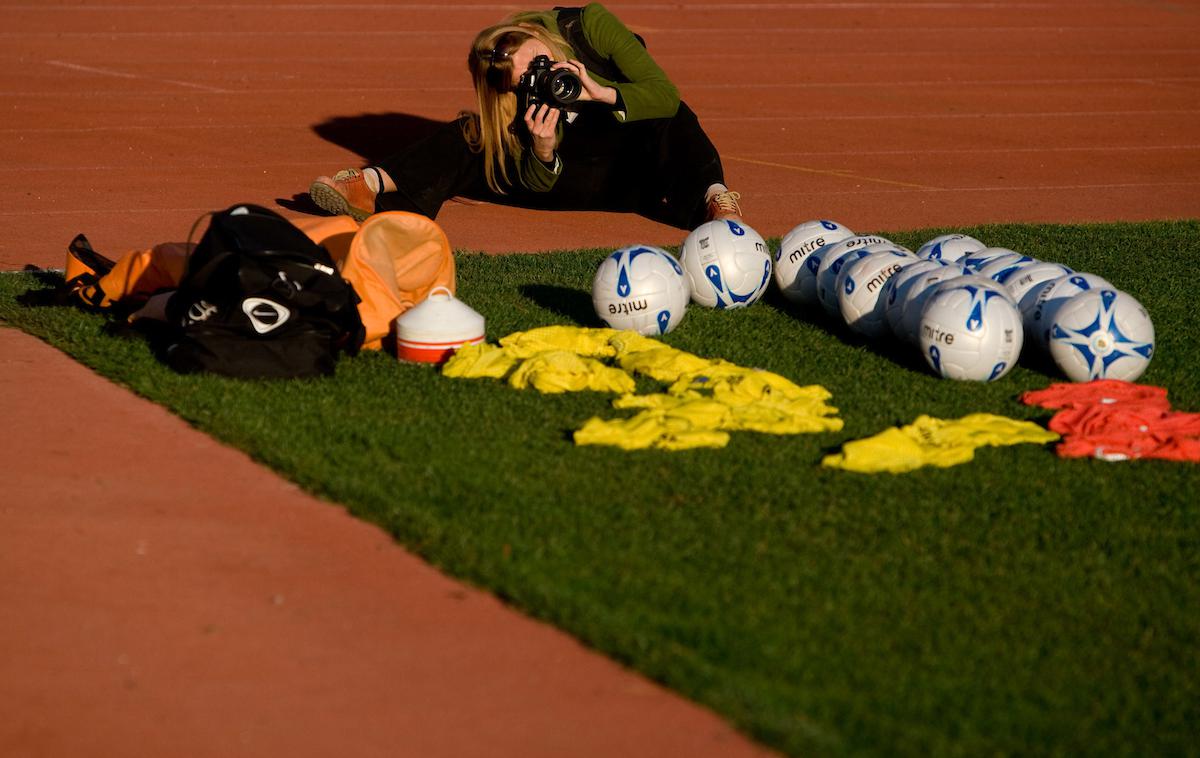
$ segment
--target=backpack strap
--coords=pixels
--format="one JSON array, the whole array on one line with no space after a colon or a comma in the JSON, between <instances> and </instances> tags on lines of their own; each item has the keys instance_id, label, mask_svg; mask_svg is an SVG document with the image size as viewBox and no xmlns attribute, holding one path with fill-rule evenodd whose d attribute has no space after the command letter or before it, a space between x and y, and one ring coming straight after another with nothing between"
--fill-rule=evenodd
<instances>
[{"instance_id":1,"label":"backpack strap","mask_svg":"<svg viewBox=\"0 0 1200 758\"><path fill-rule=\"evenodd\" d=\"M560 33L574 51L587 70L613 82L629 82L629 80L613 63L611 59L603 56L588 42L584 33L582 22L583 7L555 7L557 25ZM635 38L645 47L645 41L640 35L634 34Z\"/></svg>"}]
</instances>

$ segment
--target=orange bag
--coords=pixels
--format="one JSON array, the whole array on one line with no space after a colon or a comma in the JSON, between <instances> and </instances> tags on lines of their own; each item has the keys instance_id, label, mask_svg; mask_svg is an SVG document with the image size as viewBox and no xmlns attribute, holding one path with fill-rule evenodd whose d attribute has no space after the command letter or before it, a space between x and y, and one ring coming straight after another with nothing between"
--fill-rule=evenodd
<instances>
[{"instance_id":1,"label":"orange bag","mask_svg":"<svg viewBox=\"0 0 1200 758\"><path fill-rule=\"evenodd\" d=\"M443 230L433 220L421 215L398 210L371 215L348 238L346 222L355 223L347 216L306 221L296 225L328 249L338 264L342 274L352 285L361 299L359 311L366 333L363 348L380 350L384 338L390 335L397 317L426 298L434 288L443 287L455 292L455 271L453 255ZM335 229L330 222L339 222L341 229Z\"/></svg>"},{"instance_id":2,"label":"orange bag","mask_svg":"<svg viewBox=\"0 0 1200 758\"><path fill-rule=\"evenodd\" d=\"M344 278L351 282L361 301L357 307L366 330L364 349L380 349L393 328L395 318L426 298L436 286L455 290L455 270L452 252L443 230L431 219L414 213L395 211L371 215L361 226L348 216L306 218L292 223L329 251ZM135 310L156 294L176 288L183 275L192 243L165 243L127 253L114 263L96 255L79 257L77 236L68 255L65 275L69 289L86 305L107 310L115 306Z\"/></svg>"},{"instance_id":3,"label":"orange bag","mask_svg":"<svg viewBox=\"0 0 1200 758\"><path fill-rule=\"evenodd\" d=\"M66 288L86 304L95 308L110 309L120 303L122 308L135 309L156 293L175 288L184 274L188 257L195 245L188 243L163 243L152 248L128 252L115 263L92 251L85 236L79 235L70 243L65 270Z\"/></svg>"}]
</instances>

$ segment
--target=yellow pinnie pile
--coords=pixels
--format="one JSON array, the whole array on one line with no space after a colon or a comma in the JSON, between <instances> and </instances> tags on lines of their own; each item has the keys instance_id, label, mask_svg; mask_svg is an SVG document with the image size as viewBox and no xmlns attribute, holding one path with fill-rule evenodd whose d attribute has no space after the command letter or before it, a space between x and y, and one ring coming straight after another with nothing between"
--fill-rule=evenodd
<instances>
[{"instance_id":1,"label":"yellow pinnie pile","mask_svg":"<svg viewBox=\"0 0 1200 758\"><path fill-rule=\"evenodd\" d=\"M841 430L844 422L836 417L837 409L826 404L832 395L822 386L800 386L772 372L738 366L720 359L705 359L632 332L564 326L553 326L515 333L502 338L499 346L487 343L464 347L442 368L447 377L505 379L516 389L531 387L547 394L585 390L618 393L614 408L638 410L634 417L611 419L591 418L573 435L577 445L611 445L626 449L656 448L669 450L726 446L731 431L745 430L777 434L793 434ZM643 375L668 385L665 392L646 395L635 395L635 375Z\"/></svg>"},{"instance_id":2,"label":"yellow pinnie pile","mask_svg":"<svg viewBox=\"0 0 1200 758\"><path fill-rule=\"evenodd\" d=\"M1001 446L1028 443L1042 444L1059 439L1059 435L1033 423L985 413L975 413L952 421L921 415L910 425L888 429L870 437L845 443L841 452L826 456L822 461L823 466L867 473L891 472L902 473L926 466L949 467L973 460L976 449L983 446Z\"/></svg>"}]
</instances>

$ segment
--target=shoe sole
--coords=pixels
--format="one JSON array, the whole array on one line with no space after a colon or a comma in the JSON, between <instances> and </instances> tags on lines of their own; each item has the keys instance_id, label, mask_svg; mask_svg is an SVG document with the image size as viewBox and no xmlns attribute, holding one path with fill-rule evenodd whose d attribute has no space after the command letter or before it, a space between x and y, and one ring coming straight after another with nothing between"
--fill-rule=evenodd
<instances>
[{"instance_id":1,"label":"shoe sole","mask_svg":"<svg viewBox=\"0 0 1200 758\"><path fill-rule=\"evenodd\" d=\"M334 215L348 215L360 222L364 221L372 213L350 206L346 199L332 187L321 182L314 182L309 189L310 198L320 208Z\"/></svg>"}]
</instances>

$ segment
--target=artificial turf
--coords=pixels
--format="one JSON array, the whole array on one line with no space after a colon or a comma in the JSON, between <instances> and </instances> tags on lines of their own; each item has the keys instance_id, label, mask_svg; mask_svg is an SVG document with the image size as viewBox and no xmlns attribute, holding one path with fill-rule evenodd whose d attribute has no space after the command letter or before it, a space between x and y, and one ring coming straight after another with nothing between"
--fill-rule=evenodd
<instances>
[{"instance_id":1,"label":"artificial turf","mask_svg":"<svg viewBox=\"0 0 1200 758\"><path fill-rule=\"evenodd\" d=\"M991 385L940 380L927 371L915 349L869 343L822 319L793 312L774 296L745 310L722 312L693 307L666 342L690 352L772 370L800 384L825 385L846 426L841 432L794 436L735 432L727 448L669 452L573 446L570 434L591 416L616 417L608 396L592 393L544 395L490 380L449 379L427 366L403 364L380 352L343 360L332 379L260 382L175 374L157 362L143 340L106 334L104 317L68 308L20 306L16 296L45 286L29 274L0 277L0 319L42 338L318 494L389 530L396 539L453 575L469 580L722 714L759 740L792 754L1188 754L1200 740L1200 467L1159 461L1060 460L1048 445L983 448L968 465L896 475L864 475L822 468L818 461L843 443L928 414L949 419L979 411L1044 422L1051 412L1018 404L1017 394L1059 380L1037 365L1023 365ZM1200 351L1191 279L1200 254L1200 222L1185 221L1074 226L997 226L884 233L911 247L950 230L1105 277L1143 302L1156 323L1157 352L1142 382L1166 386L1177 409L1200 411ZM497 257L459 252L459 296L486 316L489 339L547 324L599 325L590 303L590 279L605 250Z\"/></svg>"}]
</instances>

